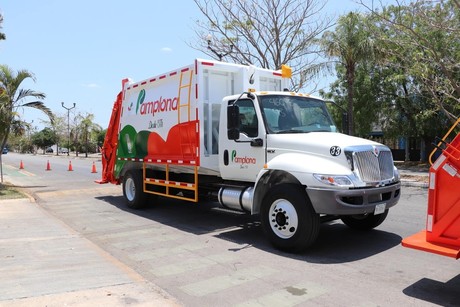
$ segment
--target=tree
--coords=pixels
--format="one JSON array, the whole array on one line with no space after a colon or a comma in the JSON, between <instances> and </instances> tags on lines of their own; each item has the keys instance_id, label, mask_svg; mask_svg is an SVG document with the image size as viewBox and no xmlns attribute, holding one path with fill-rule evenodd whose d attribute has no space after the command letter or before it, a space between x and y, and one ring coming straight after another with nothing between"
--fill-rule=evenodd
<instances>
[{"instance_id":1,"label":"tree","mask_svg":"<svg viewBox=\"0 0 460 307\"><path fill-rule=\"evenodd\" d=\"M37 109L43 111L52 121L53 117L51 110L44 105L43 102L39 101L26 102L29 98L40 99L44 99L46 94L28 89L21 89L20 87L23 81L27 79L31 79L35 81L33 74L25 70L14 71L6 65L0 65L0 148L4 148L11 130L14 125L20 125L21 122L18 117L17 109L21 107L28 107ZM3 182L3 173L1 168L1 182ZM2 164L0 160L0 165Z\"/></svg>"},{"instance_id":2,"label":"tree","mask_svg":"<svg viewBox=\"0 0 460 307\"><path fill-rule=\"evenodd\" d=\"M94 122L94 114L86 113L85 117L80 114L78 116L80 119L80 121L76 127L77 135L78 135L77 140L78 146L80 150L84 148L85 156L88 157L88 151L97 151L96 150L97 143L94 140L102 129L102 127ZM91 145L92 150L90 148Z\"/></svg>"},{"instance_id":3,"label":"tree","mask_svg":"<svg viewBox=\"0 0 460 307\"><path fill-rule=\"evenodd\" d=\"M45 128L39 132L34 134L31 138L33 144L38 147L43 149L43 153L45 153L46 148L55 144L56 142L57 137L55 131L48 127Z\"/></svg>"},{"instance_id":4,"label":"tree","mask_svg":"<svg viewBox=\"0 0 460 307\"><path fill-rule=\"evenodd\" d=\"M0 40L4 40L6 39L6 35L2 32L0 32ZM3 16L1 13L0 15L0 29L2 29L3 20Z\"/></svg>"},{"instance_id":5,"label":"tree","mask_svg":"<svg viewBox=\"0 0 460 307\"><path fill-rule=\"evenodd\" d=\"M205 17L205 21L198 21L196 32L198 40L194 47L211 57L219 60L223 55L235 63L252 64L269 69L280 69L282 64L287 64L291 66L295 76L293 85L296 90L305 86L307 80L310 76L306 73L316 60L316 52L314 44L314 38L331 26L331 19L319 14L324 5L324 1L317 0L194 0L198 7Z\"/></svg>"},{"instance_id":6,"label":"tree","mask_svg":"<svg viewBox=\"0 0 460 307\"><path fill-rule=\"evenodd\" d=\"M355 75L353 105L354 121L355 123L354 134L361 137L368 137L376 125L379 121L381 114L381 98L379 95L379 83L380 77L377 73L373 62L370 61L365 63L361 63L356 67ZM343 121L343 111L347 109L348 103L348 96L347 75L345 67L341 65L336 65L337 76L337 80L330 85L330 91L328 92L321 90L320 95L327 99L336 102L334 103L342 108L338 109L334 105L330 106L332 115L335 121L339 127L343 127L347 130L342 132L347 133L349 127L344 127L342 121Z\"/></svg>"},{"instance_id":7,"label":"tree","mask_svg":"<svg viewBox=\"0 0 460 307\"><path fill-rule=\"evenodd\" d=\"M406 59L399 62L399 68L412 77L417 86L418 95L435 104L430 110L443 112L451 121L455 121L460 115L460 72L458 63L460 62L460 42L458 38L460 34L460 4L458 0L445 1L419 0L404 6L391 6L385 9L380 13L369 9L379 20L381 30L379 39L386 41L388 48L384 51L394 59ZM362 1L362 5L367 5Z\"/></svg>"},{"instance_id":8,"label":"tree","mask_svg":"<svg viewBox=\"0 0 460 307\"><path fill-rule=\"evenodd\" d=\"M340 65L345 69L347 97L348 125L348 133L354 136L354 86L357 66L372 57L374 50L373 41L369 36L369 32L365 26L365 17L358 13L351 12L346 15L339 18L337 25L334 31L329 31L325 32L319 41L320 46L326 57L332 60L324 65L322 69L328 69L330 64Z\"/></svg>"}]
</instances>

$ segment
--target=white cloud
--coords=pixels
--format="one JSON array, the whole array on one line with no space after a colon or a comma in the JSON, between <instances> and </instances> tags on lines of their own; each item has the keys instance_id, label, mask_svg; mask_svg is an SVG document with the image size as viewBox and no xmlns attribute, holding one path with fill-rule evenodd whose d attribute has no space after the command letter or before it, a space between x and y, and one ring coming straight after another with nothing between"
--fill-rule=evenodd
<instances>
[{"instance_id":1,"label":"white cloud","mask_svg":"<svg viewBox=\"0 0 460 307\"><path fill-rule=\"evenodd\" d=\"M84 87L91 88L99 88L100 86L98 84L94 83L91 83L87 84L83 84Z\"/></svg>"},{"instance_id":2,"label":"white cloud","mask_svg":"<svg viewBox=\"0 0 460 307\"><path fill-rule=\"evenodd\" d=\"M160 51L165 52L172 52L172 49L168 47L164 47L160 49L162 50Z\"/></svg>"}]
</instances>

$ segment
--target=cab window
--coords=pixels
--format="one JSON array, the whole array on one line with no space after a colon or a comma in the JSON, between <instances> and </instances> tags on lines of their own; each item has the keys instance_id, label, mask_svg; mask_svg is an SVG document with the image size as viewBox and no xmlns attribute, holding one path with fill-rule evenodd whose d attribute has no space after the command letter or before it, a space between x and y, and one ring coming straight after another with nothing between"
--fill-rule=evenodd
<instances>
[{"instance_id":1,"label":"cab window","mask_svg":"<svg viewBox=\"0 0 460 307\"><path fill-rule=\"evenodd\" d=\"M240 113L240 127L239 125L240 132L245 134L249 137L258 137L258 119L256 114L254 105L252 100L248 99L243 99L236 102L239 107Z\"/></svg>"}]
</instances>

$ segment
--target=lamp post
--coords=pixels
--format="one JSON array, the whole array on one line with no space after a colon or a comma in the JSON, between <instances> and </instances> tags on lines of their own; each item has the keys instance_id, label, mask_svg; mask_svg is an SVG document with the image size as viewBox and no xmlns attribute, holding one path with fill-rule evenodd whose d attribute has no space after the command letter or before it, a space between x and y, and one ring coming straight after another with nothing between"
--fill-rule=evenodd
<instances>
[{"instance_id":1,"label":"lamp post","mask_svg":"<svg viewBox=\"0 0 460 307\"><path fill-rule=\"evenodd\" d=\"M61 103L61 104L63 108L65 108L67 110L68 126L68 143L67 154L69 157L70 153L70 116L69 118L70 110L74 108L75 108L76 104L77 103L73 103L73 107L68 107L64 106L64 102Z\"/></svg>"},{"instance_id":2,"label":"lamp post","mask_svg":"<svg viewBox=\"0 0 460 307\"><path fill-rule=\"evenodd\" d=\"M230 49L228 52L224 53L220 53L216 51L216 50L212 48L211 44L212 40L212 35L210 34L208 34L206 38L208 45L208 49L212 52L217 56L219 57L219 61L222 61L222 58L227 55L231 53L233 50L233 44L230 44Z\"/></svg>"}]
</instances>

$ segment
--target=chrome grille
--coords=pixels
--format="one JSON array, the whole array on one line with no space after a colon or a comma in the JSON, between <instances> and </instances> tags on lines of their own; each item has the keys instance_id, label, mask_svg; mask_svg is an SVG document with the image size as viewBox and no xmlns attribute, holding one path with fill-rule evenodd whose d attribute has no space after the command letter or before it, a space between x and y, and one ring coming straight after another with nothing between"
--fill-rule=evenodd
<instances>
[{"instance_id":1,"label":"chrome grille","mask_svg":"<svg viewBox=\"0 0 460 307\"><path fill-rule=\"evenodd\" d=\"M354 166L358 171L362 181L367 182L378 182L386 180L392 179L394 175L393 172L393 160L392 156L391 151L385 150L380 150L377 157L372 150L367 151L358 151L353 153Z\"/></svg>"}]
</instances>

